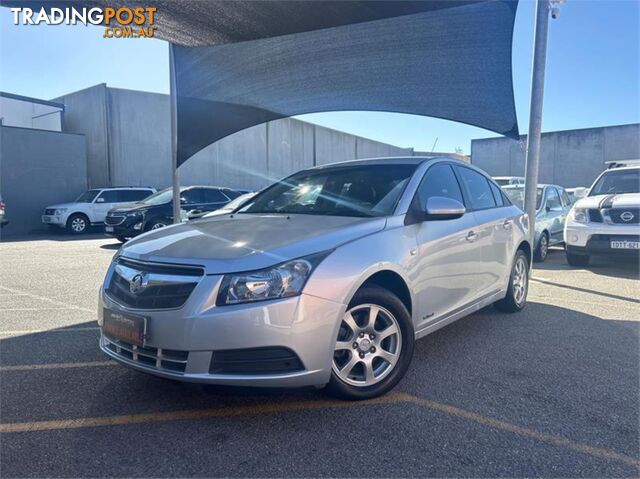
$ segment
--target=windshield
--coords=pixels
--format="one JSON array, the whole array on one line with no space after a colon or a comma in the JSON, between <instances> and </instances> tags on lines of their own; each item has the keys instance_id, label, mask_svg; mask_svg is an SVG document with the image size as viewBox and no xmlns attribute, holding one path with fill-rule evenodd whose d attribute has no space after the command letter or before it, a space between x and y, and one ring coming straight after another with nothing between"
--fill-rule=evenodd
<instances>
[{"instance_id":1,"label":"windshield","mask_svg":"<svg viewBox=\"0 0 640 479\"><path fill-rule=\"evenodd\" d=\"M100 190L89 190L79 196L75 201L81 203L89 203L93 202L93 201L100 192Z\"/></svg>"},{"instance_id":2,"label":"windshield","mask_svg":"<svg viewBox=\"0 0 640 479\"><path fill-rule=\"evenodd\" d=\"M142 204L149 205L156 205L165 204L171 202L173 197L172 192L172 188L168 188L163 190L162 190L155 193L139 202Z\"/></svg>"},{"instance_id":3,"label":"windshield","mask_svg":"<svg viewBox=\"0 0 640 479\"><path fill-rule=\"evenodd\" d=\"M244 208L240 213L270 213L324 215L366 217L388 216L392 213L399 198L416 168L416 165L398 164L340 166L302 171L275 184L255 197L251 204Z\"/></svg>"},{"instance_id":4,"label":"windshield","mask_svg":"<svg viewBox=\"0 0 640 479\"><path fill-rule=\"evenodd\" d=\"M511 187L509 188L504 188L503 190L507 195L511 201L513 203L523 210L524 210L524 187ZM536 203L536 210L540 208L541 203L542 199L543 188L539 187L537 188Z\"/></svg>"},{"instance_id":5,"label":"windshield","mask_svg":"<svg viewBox=\"0 0 640 479\"><path fill-rule=\"evenodd\" d=\"M603 174L590 191L589 196L609 194L636 193L640 193L640 169L633 169L629 170L625 170L613 171Z\"/></svg>"}]
</instances>

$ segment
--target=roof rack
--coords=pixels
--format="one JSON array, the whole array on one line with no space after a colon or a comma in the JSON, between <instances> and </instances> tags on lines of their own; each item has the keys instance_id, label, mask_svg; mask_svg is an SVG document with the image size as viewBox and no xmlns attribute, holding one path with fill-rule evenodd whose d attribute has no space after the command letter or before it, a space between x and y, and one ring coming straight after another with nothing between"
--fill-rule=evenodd
<instances>
[{"instance_id":1,"label":"roof rack","mask_svg":"<svg viewBox=\"0 0 640 479\"><path fill-rule=\"evenodd\" d=\"M640 166L640 159L632 159L630 160L624 160L606 161L605 164L607 165L607 169L618 168L622 167L635 166Z\"/></svg>"}]
</instances>

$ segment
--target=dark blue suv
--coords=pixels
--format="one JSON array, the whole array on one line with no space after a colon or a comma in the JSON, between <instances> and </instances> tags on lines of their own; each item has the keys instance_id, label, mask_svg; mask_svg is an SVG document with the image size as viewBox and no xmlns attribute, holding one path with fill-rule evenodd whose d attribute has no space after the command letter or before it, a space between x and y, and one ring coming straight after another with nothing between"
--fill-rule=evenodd
<instances>
[{"instance_id":1,"label":"dark blue suv","mask_svg":"<svg viewBox=\"0 0 640 479\"><path fill-rule=\"evenodd\" d=\"M166 188L138 202L111 209L105 219L105 233L123 242L144 232L166 226L173 223L172 194L172 188ZM204 186L181 187L181 207L185 212L189 211L206 212L217 210L245 192L244 190L235 190L228 188Z\"/></svg>"}]
</instances>

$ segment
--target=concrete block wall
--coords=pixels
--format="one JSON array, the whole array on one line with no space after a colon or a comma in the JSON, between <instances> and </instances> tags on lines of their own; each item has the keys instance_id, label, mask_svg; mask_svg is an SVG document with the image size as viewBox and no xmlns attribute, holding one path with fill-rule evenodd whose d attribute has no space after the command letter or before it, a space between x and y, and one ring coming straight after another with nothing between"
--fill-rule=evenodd
<instances>
[{"instance_id":1,"label":"concrete block wall","mask_svg":"<svg viewBox=\"0 0 640 479\"><path fill-rule=\"evenodd\" d=\"M606 168L605 162L611 161L640 158L640 124L624 125L543 133L541 141L541 152L539 178L540 183L554 183L565 187L590 186L598 175ZM495 138L472 140L471 149L471 160L473 164L483 169L493 176L524 176L525 168L525 154L526 136L522 136L520 141L503 138Z\"/></svg>"},{"instance_id":2,"label":"concrete block wall","mask_svg":"<svg viewBox=\"0 0 640 479\"><path fill-rule=\"evenodd\" d=\"M21 235L45 229L40 219L45 206L69 201L75 198L87 189L87 174L86 145L84 136L50 131L1 126L0 131L0 193L6 204L6 217L10 223L0 231L1 236Z\"/></svg>"},{"instance_id":3,"label":"concrete block wall","mask_svg":"<svg viewBox=\"0 0 640 479\"><path fill-rule=\"evenodd\" d=\"M171 186L169 99L167 95L97 86L55 99L68 105L67 131L85 134L87 138L88 182L90 186L117 185L150 186L160 188ZM257 190L300 169L323 164L368 157L395 156L412 156L412 148L401 148L289 118L252 127L225 138L200 151L180 167L181 183L185 185L194 184L205 184Z\"/></svg>"}]
</instances>

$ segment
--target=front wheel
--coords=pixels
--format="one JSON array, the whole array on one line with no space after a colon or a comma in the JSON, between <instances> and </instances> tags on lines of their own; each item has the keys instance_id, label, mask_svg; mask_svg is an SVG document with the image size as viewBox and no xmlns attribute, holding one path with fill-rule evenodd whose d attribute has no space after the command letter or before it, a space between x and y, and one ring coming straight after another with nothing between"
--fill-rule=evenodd
<instances>
[{"instance_id":1,"label":"front wheel","mask_svg":"<svg viewBox=\"0 0 640 479\"><path fill-rule=\"evenodd\" d=\"M387 290L379 287L366 287L356 293L343 317L336 340L333 357L331 378L326 390L331 394L343 399L360 400L380 396L393 388L405 374L411 361L414 347L414 331L410 315L402 302L393 294Z\"/></svg>"},{"instance_id":2,"label":"front wheel","mask_svg":"<svg viewBox=\"0 0 640 479\"><path fill-rule=\"evenodd\" d=\"M72 214L67 221L66 229L69 233L74 234L82 234L86 232L89 227L89 223L88 219L85 215L81 214Z\"/></svg>"},{"instance_id":3,"label":"front wheel","mask_svg":"<svg viewBox=\"0 0 640 479\"><path fill-rule=\"evenodd\" d=\"M168 226L169 223L165 220L155 220L147 227L147 231L155 230Z\"/></svg>"},{"instance_id":4,"label":"front wheel","mask_svg":"<svg viewBox=\"0 0 640 479\"><path fill-rule=\"evenodd\" d=\"M525 307L528 290L529 278L529 265L528 258L522 250L518 250L515 256L510 276L507 294L503 299L498 301L494 304L497 309L504 312L513 313L521 311Z\"/></svg>"},{"instance_id":5,"label":"front wheel","mask_svg":"<svg viewBox=\"0 0 640 479\"><path fill-rule=\"evenodd\" d=\"M547 259L549 244L549 237L546 231L542 233L537 246L534 253L534 260L537 262L543 262Z\"/></svg>"},{"instance_id":6,"label":"front wheel","mask_svg":"<svg viewBox=\"0 0 640 479\"><path fill-rule=\"evenodd\" d=\"M587 267L590 261L590 256L586 254L579 254L573 253L569 251L566 251L566 256L568 264L574 267Z\"/></svg>"}]
</instances>

